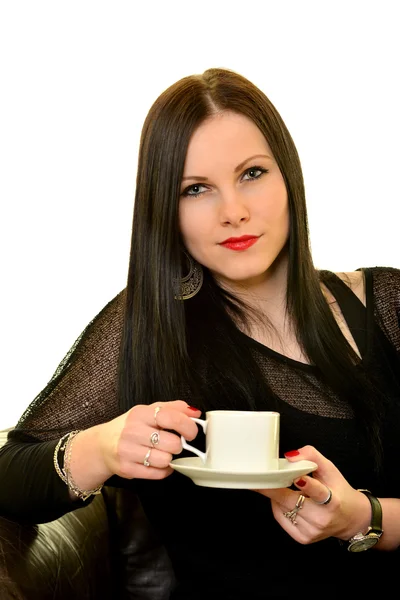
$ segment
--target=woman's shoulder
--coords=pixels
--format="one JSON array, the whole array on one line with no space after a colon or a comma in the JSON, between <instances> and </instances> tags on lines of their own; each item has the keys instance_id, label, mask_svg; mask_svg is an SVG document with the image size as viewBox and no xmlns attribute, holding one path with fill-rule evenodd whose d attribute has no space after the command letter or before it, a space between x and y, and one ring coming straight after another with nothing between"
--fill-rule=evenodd
<instances>
[{"instance_id":1,"label":"woman's shoulder","mask_svg":"<svg viewBox=\"0 0 400 600\"><path fill-rule=\"evenodd\" d=\"M395 267L381 266L376 266L372 267L363 267L351 272L337 272L336 275L342 279L365 305L366 303L366 277L372 277L372 287L374 296L387 295L393 295L397 297L400 303L400 269Z\"/></svg>"},{"instance_id":2,"label":"woman's shoulder","mask_svg":"<svg viewBox=\"0 0 400 600\"><path fill-rule=\"evenodd\" d=\"M361 301L365 306L366 302L366 294L365 275L363 270L356 270L358 271L346 272L335 272L336 276L340 278L352 291Z\"/></svg>"},{"instance_id":3,"label":"woman's shoulder","mask_svg":"<svg viewBox=\"0 0 400 600\"><path fill-rule=\"evenodd\" d=\"M355 271L347 272L336 272L335 275L340 278L365 305L366 303L366 276L372 277L373 285L374 295L380 295L383 291L398 294L400 294L400 268L384 266L375 266L373 267L361 267Z\"/></svg>"}]
</instances>

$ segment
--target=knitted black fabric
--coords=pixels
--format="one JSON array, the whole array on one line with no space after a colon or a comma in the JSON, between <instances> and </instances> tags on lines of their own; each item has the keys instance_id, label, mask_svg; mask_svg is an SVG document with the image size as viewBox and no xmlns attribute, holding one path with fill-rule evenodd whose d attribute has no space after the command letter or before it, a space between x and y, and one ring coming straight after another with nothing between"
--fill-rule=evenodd
<instances>
[{"instance_id":1,"label":"knitted black fabric","mask_svg":"<svg viewBox=\"0 0 400 600\"><path fill-rule=\"evenodd\" d=\"M117 377L118 357L122 326L125 290L123 290L103 308L100 312L86 327L58 366L49 382L30 404L20 418L12 437L24 432L40 440L53 440L75 429L86 429L115 417L120 413L117 404Z\"/></svg>"}]
</instances>

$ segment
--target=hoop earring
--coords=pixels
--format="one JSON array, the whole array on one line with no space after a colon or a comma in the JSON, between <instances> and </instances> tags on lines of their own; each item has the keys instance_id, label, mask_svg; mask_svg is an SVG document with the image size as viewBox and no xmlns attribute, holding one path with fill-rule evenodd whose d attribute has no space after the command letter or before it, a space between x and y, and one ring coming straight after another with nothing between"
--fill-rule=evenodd
<instances>
[{"instance_id":1,"label":"hoop earring","mask_svg":"<svg viewBox=\"0 0 400 600\"><path fill-rule=\"evenodd\" d=\"M203 276L203 270L201 265L195 261L191 255L186 252L185 253L189 263L189 272L185 277L181 278L178 284L180 289L178 295L175 295L175 299L180 300L186 300L191 298L197 294L200 290L202 286L204 277Z\"/></svg>"}]
</instances>

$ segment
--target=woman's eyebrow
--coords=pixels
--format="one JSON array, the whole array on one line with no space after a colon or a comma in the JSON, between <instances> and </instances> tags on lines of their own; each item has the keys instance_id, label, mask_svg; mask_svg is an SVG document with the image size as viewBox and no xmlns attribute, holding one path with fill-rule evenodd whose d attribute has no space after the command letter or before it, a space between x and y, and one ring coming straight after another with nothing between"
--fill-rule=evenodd
<instances>
[{"instance_id":1,"label":"woman's eyebrow","mask_svg":"<svg viewBox=\"0 0 400 600\"><path fill-rule=\"evenodd\" d=\"M241 170L244 165L249 161L256 158L260 158L261 157L270 159L271 157L268 155L260 154L256 154L246 159L242 162L234 169L234 173L236 173ZM182 178L182 182L189 179L193 179L205 181L208 181L208 178L203 176L187 176Z\"/></svg>"}]
</instances>

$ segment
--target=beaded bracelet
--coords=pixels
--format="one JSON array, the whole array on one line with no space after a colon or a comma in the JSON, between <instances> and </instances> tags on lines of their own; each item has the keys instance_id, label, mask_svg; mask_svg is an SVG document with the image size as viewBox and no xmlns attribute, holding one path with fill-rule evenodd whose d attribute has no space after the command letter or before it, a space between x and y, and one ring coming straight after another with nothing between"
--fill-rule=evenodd
<instances>
[{"instance_id":1,"label":"beaded bracelet","mask_svg":"<svg viewBox=\"0 0 400 600\"><path fill-rule=\"evenodd\" d=\"M100 494L103 487L103 484L93 490L87 491L83 491L75 484L70 471L70 465L72 442L74 438L81 430L76 430L64 435L58 442L54 452L53 460L55 469L57 473L62 480L68 487L79 499L84 501L88 499L90 496ZM58 453L64 451L63 469L62 467L61 469L58 461Z\"/></svg>"}]
</instances>

